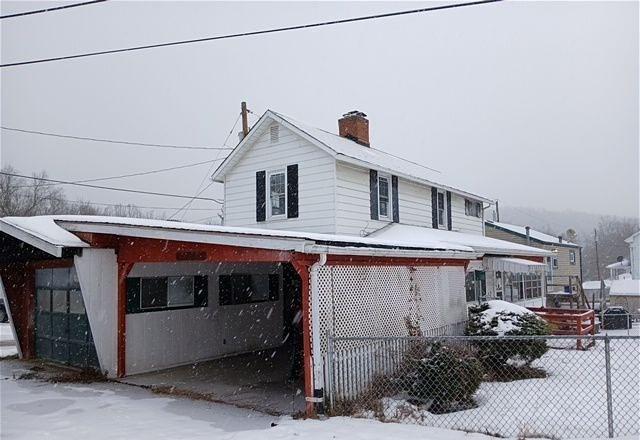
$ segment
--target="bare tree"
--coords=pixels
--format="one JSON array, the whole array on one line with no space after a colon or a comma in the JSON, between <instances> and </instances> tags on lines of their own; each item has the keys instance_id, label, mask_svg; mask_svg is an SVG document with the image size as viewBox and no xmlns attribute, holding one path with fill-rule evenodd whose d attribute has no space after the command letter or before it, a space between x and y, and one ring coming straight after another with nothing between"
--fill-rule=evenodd
<instances>
[{"instance_id":1,"label":"bare tree","mask_svg":"<svg viewBox=\"0 0 640 440\"><path fill-rule=\"evenodd\" d=\"M599 262L600 260L600 272L603 278L608 277L607 265L616 262L618 257L629 258L629 249L628 245L624 240L630 236L639 229L639 224L638 219L613 217L602 217L597 227ZM587 280L596 280L598 271L594 240L593 236L584 239L583 262L584 278Z\"/></svg>"},{"instance_id":2,"label":"bare tree","mask_svg":"<svg viewBox=\"0 0 640 440\"><path fill-rule=\"evenodd\" d=\"M60 214L81 215L99 215L144 218L157 218L152 211L145 211L131 204L109 206L105 208L99 208L87 201L73 201L66 198L64 191L60 187L45 180L47 176L45 171L32 175L33 179L12 176L12 174L19 174L12 166L2 167L2 174L0 174L0 217L9 216L27 216Z\"/></svg>"}]
</instances>

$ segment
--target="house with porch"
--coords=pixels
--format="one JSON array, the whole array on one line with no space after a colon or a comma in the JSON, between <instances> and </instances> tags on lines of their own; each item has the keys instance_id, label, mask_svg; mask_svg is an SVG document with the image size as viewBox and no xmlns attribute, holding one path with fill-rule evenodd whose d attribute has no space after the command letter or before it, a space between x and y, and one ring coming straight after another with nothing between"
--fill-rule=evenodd
<instances>
[{"instance_id":1,"label":"house with porch","mask_svg":"<svg viewBox=\"0 0 640 440\"><path fill-rule=\"evenodd\" d=\"M358 111L346 114L339 122L339 135L315 128L268 110L211 177L224 185L224 224L219 226L130 218L79 216L8 217L0 219L0 292L6 300L21 356L99 370L109 377L140 384L180 382L222 400L280 413L302 410L313 413L323 402L326 335L359 336L460 333L467 318L467 302L504 296L504 288L486 282L486 274L501 278L507 273L539 273L551 251L485 236L484 209L493 201L464 189L440 173L370 146L366 116ZM295 387L305 390L296 400ZM282 397L294 395L293 404Z\"/></svg>"}]
</instances>

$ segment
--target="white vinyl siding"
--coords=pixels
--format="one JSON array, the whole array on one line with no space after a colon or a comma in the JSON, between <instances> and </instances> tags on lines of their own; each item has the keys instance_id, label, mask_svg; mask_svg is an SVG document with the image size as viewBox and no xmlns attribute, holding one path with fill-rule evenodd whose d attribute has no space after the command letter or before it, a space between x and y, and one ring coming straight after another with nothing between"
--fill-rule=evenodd
<instances>
[{"instance_id":1,"label":"white vinyl siding","mask_svg":"<svg viewBox=\"0 0 640 440\"><path fill-rule=\"evenodd\" d=\"M337 162L336 168L336 233L341 234L357 235L368 234L388 224L389 220L383 219L375 221L370 219L370 205L369 170L362 168ZM426 227L432 227L431 194L431 188L399 177L398 187L400 223ZM455 231L483 235L483 222L481 218L465 216L464 196L452 194L452 229Z\"/></svg>"},{"instance_id":2,"label":"white vinyl siding","mask_svg":"<svg viewBox=\"0 0 640 440\"><path fill-rule=\"evenodd\" d=\"M452 225L452 230L460 232L481 235L483 235L483 219L473 216L466 215L465 210L465 197L454 193L452 193L451 209Z\"/></svg>"},{"instance_id":3,"label":"white vinyl siding","mask_svg":"<svg viewBox=\"0 0 640 440\"><path fill-rule=\"evenodd\" d=\"M270 127L265 130L250 149L240 158L225 176L225 201L224 224L230 226L242 226L325 233L333 233L335 229L334 206L334 191L335 161L331 156L281 125L278 132L277 142L272 142L272 133ZM286 165L298 164L299 217L291 219L284 218L272 219L268 218L265 222L256 222L256 171L286 170Z\"/></svg>"}]
</instances>

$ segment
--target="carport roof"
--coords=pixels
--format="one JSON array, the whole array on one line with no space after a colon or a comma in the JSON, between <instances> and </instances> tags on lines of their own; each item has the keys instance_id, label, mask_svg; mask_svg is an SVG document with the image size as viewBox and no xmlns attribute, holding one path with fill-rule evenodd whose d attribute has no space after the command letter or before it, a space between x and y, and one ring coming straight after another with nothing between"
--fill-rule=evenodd
<instances>
[{"instance_id":1,"label":"carport roof","mask_svg":"<svg viewBox=\"0 0 640 440\"><path fill-rule=\"evenodd\" d=\"M375 236L365 237L225 226L196 224L161 220L96 216L62 216L8 217L0 219L0 230L59 257L63 248L82 248L90 246L72 232L97 233L171 240L293 251L305 253L337 253L342 254L421 258L454 258L471 259L480 257L484 252L478 244L487 240L501 244L490 248L504 255L541 255L542 250L476 235L420 228L421 235Z\"/></svg>"}]
</instances>

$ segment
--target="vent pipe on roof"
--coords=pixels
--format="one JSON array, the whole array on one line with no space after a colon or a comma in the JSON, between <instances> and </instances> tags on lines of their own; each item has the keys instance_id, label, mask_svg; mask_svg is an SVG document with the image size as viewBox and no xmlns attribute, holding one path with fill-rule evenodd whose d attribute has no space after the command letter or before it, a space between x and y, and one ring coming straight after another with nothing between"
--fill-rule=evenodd
<instances>
[{"instance_id":1,"label":"vent pipe on roof","mask_svg":"<svg viewBox=\"0 0 640 440\"><path fill-rule=\"evenodd\" d=\"M525 226L526 234L526 238L528 246L530 243L530 228L529 226Z\"/></svg>"},{"instance_id":2,"label":"vent pipe on roof","mask_svg":"<svg viewBox=\"0 0 640 440\"><path fill-rule=\"evenodd\" d=\"M558 237L559 243L562 243L563 241L562 235L559 235Z\"/></svg>"},{"instance_id":3,"label":"vent pipe on roof","mask_svg":"<svg viewBox=\"0 0 640 440\"><path fill-rule=\"evenodd\" d=\"M339 135L354 141L361 145L368 147L370 146L369 137L369 122L364 113L356 110L344 114L342 118L338 120L339 130Z\"/></svg>"}]
</instances>

